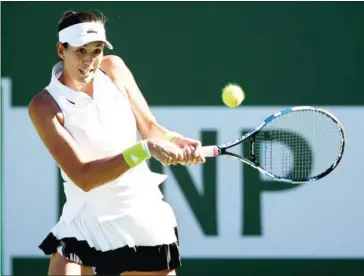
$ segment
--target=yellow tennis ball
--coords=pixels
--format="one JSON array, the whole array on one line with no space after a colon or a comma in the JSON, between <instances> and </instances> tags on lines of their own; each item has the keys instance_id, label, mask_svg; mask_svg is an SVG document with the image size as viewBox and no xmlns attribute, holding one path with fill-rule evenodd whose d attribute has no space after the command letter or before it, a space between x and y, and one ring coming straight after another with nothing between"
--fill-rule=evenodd
<instances>
[{"instance_id":1,"label":"yellow tennis ball","mask_svg":"<svg viewBox=\"0 0 364 276\"><path fill-rule=\"evenodd\" d=\"M222 91L222 98L225 105L232 108L237 106L240 105L245 98L245 94L243 90L239 85L230 83L225 86Z\"/></svg>"}]
</instances>

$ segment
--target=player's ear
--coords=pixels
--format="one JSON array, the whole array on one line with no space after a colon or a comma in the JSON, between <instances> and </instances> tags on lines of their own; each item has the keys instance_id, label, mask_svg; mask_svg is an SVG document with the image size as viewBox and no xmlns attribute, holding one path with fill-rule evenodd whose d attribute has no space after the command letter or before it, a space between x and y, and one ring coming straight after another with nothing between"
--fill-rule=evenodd
<instances>
[{"instance_id":1,"label":"player's ear","mask_svg":"<svg viewBox=\"0 0 364 276\"><path fill-rule=\"evenodd\" d=\"M57 52L57 55L62 59L64 59L64 56L65 48L62 43L58 42L56 47L57 49L56 48Z\"/></svg>"}]
</instances>

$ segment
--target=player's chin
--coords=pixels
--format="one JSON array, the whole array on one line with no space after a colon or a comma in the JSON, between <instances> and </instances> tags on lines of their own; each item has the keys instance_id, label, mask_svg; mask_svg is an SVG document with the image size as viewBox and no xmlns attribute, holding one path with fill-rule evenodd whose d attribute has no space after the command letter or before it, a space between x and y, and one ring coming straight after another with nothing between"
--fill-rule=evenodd
<instances>
[{"instance_id":1,"label":"player's chin","mask_svg":"<svg viewBox=\"0 0 364 276\"><path fill-rule=\"evenodd\" d=\"M94 74L84 75L80 74L78 78L78 80L80 83L84 83L85 84L89 83L93 80L94 76Z\"/></svg>"}]
</instances>

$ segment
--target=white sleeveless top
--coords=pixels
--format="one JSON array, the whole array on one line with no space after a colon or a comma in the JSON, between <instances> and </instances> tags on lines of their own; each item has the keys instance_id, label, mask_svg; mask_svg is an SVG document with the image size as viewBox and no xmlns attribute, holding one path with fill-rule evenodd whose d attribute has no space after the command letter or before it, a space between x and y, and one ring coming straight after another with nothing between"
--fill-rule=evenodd
<instances>
[{"instance_id":1,"label":"white sleeveless top","mask_svg":"<svg viewBox=\"0 0 364 276\"><path fill-rule=\"evenodd\" d=\"M99 70L95 73L93 95L93 99L83 92L77 92L65 86L58 80L62 73L64 63L60 62L53 67L51 82L46 88L60 107L64 117L64 126L76 142L85 160L89 161L114 155L122 152L126 148L137 142L137 132L136 121L126 94L120 91L107 75ZM163 196L160 191L159 186L168 176L151 172L148 167L146 161L140 165L126 172L117 179L88 192L82 190L68 178L61 168L66 198L66 202L60 220L63 225L71 223L79 217L84 220L86 216L101 223L116 220L139 212L141 222L143 215L142 210L153 210L153 206L158 206L157 210L161 210L161 204L165 204L162 200ZM126 244L133 245L137 244L137 239L131 236ZM173 215L167 225L175 223ZM168 216L163 219L168 221ZM95 247L103 247L96 244ZM152 215L147 212L146 215ZM80 237L86 239L88 237Z\"/></svg>"}]
</instances>

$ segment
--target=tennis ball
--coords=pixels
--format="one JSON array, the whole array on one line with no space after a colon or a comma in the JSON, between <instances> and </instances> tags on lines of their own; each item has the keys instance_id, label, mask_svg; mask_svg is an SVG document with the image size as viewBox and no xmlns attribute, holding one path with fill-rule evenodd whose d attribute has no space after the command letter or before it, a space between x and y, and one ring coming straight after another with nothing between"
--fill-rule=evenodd
<instances>
[{"instance_id":1,"label":"tennis ball","mask_svg":"<svg viewBox=\"0 0 364 276\"><path fill-rule=\"evenodd\" d=\"M222 98L225 105L232 108L236 107L242 103L242 102L245 98L245 94L243 90L239 85L231 83L229 83L223 88L222 93Z\"/></svg>"}]
</instances>

